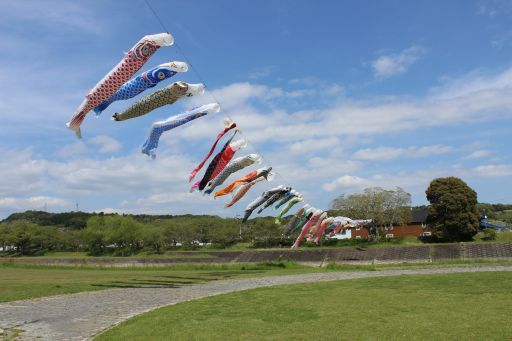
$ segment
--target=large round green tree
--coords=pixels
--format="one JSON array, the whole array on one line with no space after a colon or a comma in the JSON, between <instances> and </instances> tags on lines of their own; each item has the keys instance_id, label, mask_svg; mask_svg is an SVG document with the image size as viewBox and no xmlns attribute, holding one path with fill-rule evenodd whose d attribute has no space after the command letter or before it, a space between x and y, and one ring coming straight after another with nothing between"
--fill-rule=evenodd
<instances>
[{"instance_id":1,"label":"large round green tree","mask_svg":"<svg viewBox=\"0 0 512 341\"><path fill-rule=\"evenodd\" d=\"M449 177L433 179L426 191L427 199L430 203L427 222L431 227L438 238L447 241L467 241L472 240L473 236L477 233L479 225L479 215L477 209L477 193L462 180L456 177Z\"/></svg>"}]
</instances>

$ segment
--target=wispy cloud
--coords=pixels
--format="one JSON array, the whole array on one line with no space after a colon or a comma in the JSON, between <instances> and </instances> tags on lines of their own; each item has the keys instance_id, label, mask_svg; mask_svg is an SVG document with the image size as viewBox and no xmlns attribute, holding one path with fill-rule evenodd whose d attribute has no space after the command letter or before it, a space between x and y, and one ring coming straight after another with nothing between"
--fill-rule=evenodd
<instances>
[{"instance_id":1,"label":"wispy cloud","mask_svg":"<svg viewBox=\"0 0 512 341\"><path fill-rule=\"evenodd\" d=\"M473 169L474 172L478 175L484 177L495 177L512 176L512 165L482 165Z\"/></svg>"},{"instance_id":2,"label":"wispy cloud","mask_svg":"<svg viewBox=\"0 0 512 341\"><path fill-rule=\"evenodd\" d=\"M465 157L463 158L467 160L482 158L491 156L494 154L490 151L485 149L480 149L482 150L477 150L472 152L472 153Z\"/></svg>"},{"instance_id":3,"label":"wispy cloud","mask_svg":"<svg viewBox=\"0 0 512 341\"><path fill-rule=\"evenodd\" d=\"M351 190L363 188L369 186L371 182L363 178L357 176L349 175L344 175L331 182L325 184L321 187L326 191L331 192L339 188L343 188L346 190Z\"/></svg>"},{"instance_id":4,"label":"wispy cloud","mask_svg":"<svg viewBox=\"0 0 512 341\"><path fill-rule=\"evenodd\" d=\"M254 80L265 78L271 75L271 73L275 70L275 66L269 65L271 66L265 66L253 71L249 73L248 77L249 79Z\"/></svg>"},{"instance_id":5,"label":"wispy cloud","mask_svg":"<svg viewBox=\"0 0 512 341\"><path fill-rule=\"evenodd\" d=\"M512 67L501 72L492 74L486 73L481 70L473 71L468 74L458 78L452 79L446 78L441 85L434 87L430 90L430 94L436 99L452 99L460 97L467 97L473 95L490 95L502 92L510 93L512 89Z\"/></svg>"},{"instance_id":6,"label":"wispy cloud","mask_svg":"<svg viewBox=\"0 0 512 341\"><path fill-rule=\"evenodd\" d=\"M410 66L414 64L418 59L424 55L425 49L420 46L414 45L410 47L403 50L399 53L384 55L379 56L372 64L374 71L375 77L378 79L383 79L387 78L404 73L408 70Z\"/></svg>"},{"instance_id":7,"label":"wispy cloud","mask_svg":"<svg viewBox=\"0 0 512 341\"><path fill-rule=\"evenodd\" d=\"M433 145L431 146L425 146L421 147L411 146L407 148L402 148L382 147L362 149L355 152L352 157L356 159L371 161L385 161L400 158L419 158L449 153L454 151L454 147L439 145Z\"/></svg>"},{"instance_id":8,"label":"wispy cloud","mask_svg":"<svg viewBox=\"0 0 512 341\"><path fill-rule=\"evenodd\" d=\"M118 156L109 155L120 149L119 140L104 134L86 140L90 145L86 147L82 142L72 143L68 147L57 144L62 156L82 153L80 157L55 160L28 149L3 149L0 161L0 191L2 198L10 198L1 209L4 214L24 204L28 208L32 207L27 198L38 197L58 198L72 202L80 202L82 210L98 210L109 208L125 212L177 212L234 214L223 210L223 202L192 194L186 194L189 188L186 177L201 156L193 155L191 144L204 146L203 141L211 141L221 126L223 117L228 114L235 120L252 143L240 155L253 152L261 153L282 177L277 177L275 184L281 181L291 184L304 193L308 202L324 202L337 190L355 190L369 186L400 186L412 192L422 193L433 177L455 175L478 177L505 176L512 170L508 165L483 165L470 169L446 165L438 168L405 173L389 171L385 173L372 167L374 160L388 160L404 157L425 157L453 152L455 147L443 145L413 146L401 148L382 147L364 148L366 141L391 134L435 127L459 127L464 124L512 117L512 100L506 79L510 70L491 76L461 76L469 84L478 84L453 96L458 79L443 83L438 89L417 97L359 100L348 98L309 110L292 110L285 101L293 99L285 95L291 89L248 83L236 83L212 90L223 106L221 112L198 120L179 128L179 133L163 134L157 160L150 160L137 149ZM61 124L64 119L48 115L48 120ZM255 188L258 192L272 185L264 183ZM205 96L186 102L189 106L195 101L205 102ZM246 203L242 201L235 209L239 209ZM12 129L12 125L8 124L4 129ZM95 153L96 148L105 153Z\"/></svg>"},{"instance_id":9,"label":"wispy cloud","mask_svg":"<svg viewBox=\"0 0 512 341\"><path fill-rule=\"evenodd\" d=\"M0 3L0 9L2 20L9 21L13 20L29 22L35 24L54 29L56 31L67 29L71 29L86 33L101 34L105 28L104 23L98 20L96 16L90 8L93 4L90 2L73 2L62 0L45 1L31 0L23 1L5 1Z\"/></svg>"},{"instance_id":10,"label":"wispy cloud","mask_svg":"<svg viewBox=\"0 0 512 341\"><path fill-rule=\"evenodd\" d=\"M43 196L33 196L31 197L23 197L19 198L11 197L0 198L0 210L4 209L15 210L24 210L29 209L38 210L42 210L59 211L63 209L71 209L73 204L70 200L55 197Z\"/></svg>"},{"instance_id":11,"label":"wispy cloud","mask_svg":"<svg viewBox=\"0 0 512 341\"><path fill-rule=\"evenodd\" d=\"M109 136L104 135L100 135L90 139L89 142L96 145L99 145L100 147L98 151L101 153L109 153L119 151L122 147L121 143L115 139Z\"/></svg>"},{"instance_id":12,"label":"wispy cloud","mask_svg":"<svg viewBox=\"0 0 512 341\"><path fill-rule=\"evenodd\" d=\"M477 6L476 14L481 16L485 16L491 18L495 18L501 15L508 15L512 14L512 5L510 1L506 0L488 0L481 3Z\"/></svg>"}]
</instances>

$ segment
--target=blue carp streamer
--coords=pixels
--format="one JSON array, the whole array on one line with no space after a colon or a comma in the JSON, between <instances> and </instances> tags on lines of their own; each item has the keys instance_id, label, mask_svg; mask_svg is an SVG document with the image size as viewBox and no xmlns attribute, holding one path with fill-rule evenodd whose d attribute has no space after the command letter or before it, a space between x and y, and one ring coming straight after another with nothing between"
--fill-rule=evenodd
<instances>
[{"instance_id":1,"label":"blue carp streamer","mask_svg":"<svg viewBox=\"0 0 512 341\"><path fill-rule=\"evenodd\" d=\"M156 157L155 150L157 149L159 140L163 132L173 129L186 123L211 113L220 111L220 107L218 103L213 103L205 105L190 110L179 115L173 116L165 120L153 123L150 131L150 135L142 147L142 153L146 154L154 159Z\"/></svg>"},{"instance_id":2,"label":"blue carp streamer","mask_svg":"<svg viewBox=\"0 0 512 341\"><path fill-rule=\"evenodd\" d=\"M169 78L175 75L179 72L186 72L188 69L188 65L183 62L174 61L172 62L161 64L154 68L149 70L126 82L116 91L116 93L93 109L97 117L111 104L116 101L129 99L134 97L146 90L155 86L160 82Z\"/></svg>"}]
</instances>

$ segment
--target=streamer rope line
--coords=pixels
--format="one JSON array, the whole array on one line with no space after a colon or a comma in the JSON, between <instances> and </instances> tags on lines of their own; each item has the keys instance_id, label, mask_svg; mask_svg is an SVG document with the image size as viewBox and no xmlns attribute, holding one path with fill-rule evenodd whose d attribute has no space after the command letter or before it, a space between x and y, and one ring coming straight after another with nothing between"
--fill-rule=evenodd
<instances>
[{"instance_id":1,"label":"streamer rope line","mask_svg":"<svg viewBox=\"0 0 512 341\"><path fill-rule=\"evenodd\" d=\"M222 107L222 103L217 99L213 92L209 91L205 81L199 72L196 67L194 67L178 43L175 40L174 44L185 61L190 67L194 72L198 80L205 85L205 92L216 102ZM169 31L157 13L150 4L148 0L143 0L146 4L150 11L157 20L165 32L169 33ZM270 166L273 165L260 153L259 153L253 142L248 138L247 134L240 130L240 132L244 137L248 144L252 146L252 149L260 155L262 159L262 161ZM281 177L284 183L284 185L291 186L291 185L284 176L273 168L272 171L275 175ZM236 122L228 113L225 114L231 121Z\"/></svg>"}]
</instances>

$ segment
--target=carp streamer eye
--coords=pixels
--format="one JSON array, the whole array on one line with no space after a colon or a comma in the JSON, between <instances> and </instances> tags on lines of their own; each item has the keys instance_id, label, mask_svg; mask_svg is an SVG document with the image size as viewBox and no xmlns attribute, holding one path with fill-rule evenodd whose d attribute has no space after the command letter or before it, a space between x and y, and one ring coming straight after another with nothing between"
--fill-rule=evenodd
<instances>
[{"instance_id":1,"label":"carp streamer eye","mask_svg":"<svg viewBox=\"0 0 512 341\"><path fill-rule=\"evenodd\" d=\"M165 76L164 72L161 71L157 73L157 75L158 79L162 80L166 77Z\"/></svg>"}]
</instances>

